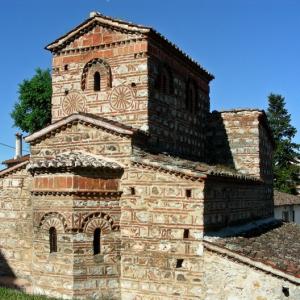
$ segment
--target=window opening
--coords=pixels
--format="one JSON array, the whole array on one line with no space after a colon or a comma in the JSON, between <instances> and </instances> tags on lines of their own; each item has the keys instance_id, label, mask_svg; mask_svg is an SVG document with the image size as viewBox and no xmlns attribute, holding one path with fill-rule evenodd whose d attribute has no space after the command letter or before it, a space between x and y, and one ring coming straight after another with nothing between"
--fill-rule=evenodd
<instances>
[{"instance_id":1,"label":"window opening","mask_svg":"<svg viewBox=\"0 0 300 300\"><path fill-rule=\"evenodd\" d=\"M96 228L94 232L93 246L93 250L94 254L95 255L100 253L100 249L101 243L100 245L101 232L100 228Z\"/></svg>"},{"instance_id":2,"label":"window opening","mask_svg":"<svg viewBox=\"0 0 300 300\"><path fill-rule=\"evenodd\" d=\"M100 74L99 72L95 72L94 77L94 91L100 91L100 83L101 79Z\"/></svg>"},{"instance_id":3,"label":"window opening","mask_svg":"<svg viewBox=\"0 0 300 300\"><path fill-rule=\"evenodd\" d=\"M50 253L57 252L57 233L55 227L51 227L49 230L49 239L50 249Z\"/></svg>"}]
</instances>

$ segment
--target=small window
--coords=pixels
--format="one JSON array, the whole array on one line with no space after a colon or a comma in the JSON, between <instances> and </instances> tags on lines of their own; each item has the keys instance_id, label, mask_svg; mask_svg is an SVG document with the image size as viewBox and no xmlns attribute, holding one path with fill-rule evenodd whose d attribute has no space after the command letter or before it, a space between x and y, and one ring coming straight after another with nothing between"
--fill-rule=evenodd
<instances>
[{"instance_id":1,"label":"small window","mask_svg":"<svg viewBox=\"0 0 300 300\"><path fill-rule=\"evenodd\" d=\"M189 82L187 85L187 88L185 102L185 106L186 110L192 113L195 113L197 108L197 93L195 84L193 82Z\"/></svg>"},{"instance_id":2,"label":"small window","mask_svg":"<svg viewBox=\"0 0 300 300\"><path fill-rule=\"evenodd\" d=\"M169 79L167 73L164 71L161 75L161 89L163 93L168 94L169 92Z\"/></svg>"},{"instance_id":3,"label":"small window","mask_svg":"<svg viewBox=\"0 0 300 300\"><path fill-rule=\"evenodd\" d=\"M131 195L135 195L135 188L134 187L130 187L130 193Z\"/></svg>"},{"instance_id":4,"label":"small window","mask_svg":"<svg viewBox=\"0 0 300 300\"><path fill-rule=\"evenodd\" d=\"M189 198L191 198L192 194L192 190L190 189L186 189L185 194L186 192L186 197Z\"/></svg>"},{"instance_id":5,"label":"small window","mask_svg":"<svg viewBox=\"0 0 300 300\"><path fill-rule=\"evenodd\" d=\"M289 222L289 215L288 211L283 211L282 214L282 220L286 222Z\"/></svg>"},{"instance_id":6,"label":"small window","mask_svg":"<svg viewBox=\"0 0 300 300\"><path fill-rule=\"evenodd\" d=\"M159 72L155 81L155 88L164 94L172 94L172 76L170 72L165 68L162 68Z\"/></svg>"},{"instance_id":7,"label":"small window","mask_svg":"<svg viewBox=\"0 0 300 300\"><path fill-rule=\"evenodd\" d=\"M57 233L55 227L51 227L49 230L49 239L50 249L50 253L57 252Z\"/></svg>"},{"instance_id":8,"label":"small window","mask_svg":"<svg viewBox=\"0 0 300 300\"><path fill-rule=\"evenodd\" d=\"M283 293L285 297L289 297L289 288L288 287L284 287L283 285L282 289L282 293Z\"/></svg>"},{"instance_id":9,"label":"small window","mask_svg":"<svg viewBox=\"0 0 300 300\"><path fill-rule=\"evenodd\" d=\"M64 65L64 70L67 71L68 69L68 64Z\"/></svg>"},{"instance_id":10,"label":"small window","mask_svg":"<svg viewBox=\"0 0 300 300\"><path fill-rule=\"evenodd\" d=\"M99 72L95 72L94 77L94 91L100 91L101 81L100 73Z\"/></svg>"},{"instance_id":11,"label":"small window","mask_svg":"<svg viewBox=\"0 0 300 300\"><path fill-rule=\"evenodd\" d=\"M189 229L184 229L183 237L184 239L188 239L189 237Z\"/></svg>"},{"instance_id":12,"label":"small window","mask_svg":"<svg viewBox=\"0 0 300 300\"><path fill-rule=\"evenodd\" d=\"M94 255L96 255L100 253L100 249L101 245L100 240L101 236L101 232L100 228L96 228L94 232L93 247Z\"/></svg>"},{"instance_id":13,"label":"small window","mask_svg":"<svg viewBox=\"0 0 300 300\"><path fill-rule=\"evenodd\" d=\"M292 222L295 222L295 211L293 209L292 214Z\"/></svg>"},{"instance_id":14,"label":"small window","mask_svg":"<svg viewBox=\"0 0 300 300\"><path fill-rule=\"evenodd\" d=\"M181 259L177 259L176 264L176 268L182 268L183 262L185 260Z\"/></svg>"}]
</instances>

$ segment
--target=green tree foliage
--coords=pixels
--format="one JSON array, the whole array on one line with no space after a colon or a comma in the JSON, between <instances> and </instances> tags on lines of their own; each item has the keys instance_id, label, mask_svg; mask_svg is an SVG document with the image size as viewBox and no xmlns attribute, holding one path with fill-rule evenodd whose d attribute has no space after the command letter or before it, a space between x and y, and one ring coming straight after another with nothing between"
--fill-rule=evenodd
<instances>
[{"instance_id":1,"label":"green tree foliage","mask_svg":"<svg viewBox=\"0 0 300 300\"><path fill-rule=\"evenodd\" d=\"M295 188L297 180L298 180L299 168L296 163L300 156L299 153L300 145L293 142L292 140L297 132L296 128L291 125L291 117L286 108L285 107L285 99L281 95L275 94L270 94L268 98L268 107L267 114L270 126L273 132L275 144L275 148L273 160L274 180L274 188L280 191L295 194L296 192Z\"/></svg>"},{"instance_id":2,"label":"green tree foliage","mask_svg":"<svg viewBox=\"0 0 300 300\"><path fill-rule=\"evenodd\" d=\"M23 131L30 133L32 133L41 129L51 122L51 98L52 92L51 75L49 69L45 70L38 68L34 76L29 80L24 80L19 86L19 100L15 105L11 115L14 121L14 125L18 127Z\"/></svg>"}]
</instances>

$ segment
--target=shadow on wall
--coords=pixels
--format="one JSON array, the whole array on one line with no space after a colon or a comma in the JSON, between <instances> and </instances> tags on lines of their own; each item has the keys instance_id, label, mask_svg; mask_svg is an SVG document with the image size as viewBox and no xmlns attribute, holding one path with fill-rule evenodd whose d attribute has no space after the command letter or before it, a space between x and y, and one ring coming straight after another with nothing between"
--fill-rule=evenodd
<instances>
[{"instance_id":1,"label":"shadow on wall","mask_svg":"<svg viewBox=\"0 0 300 300\"><path fill-rule=\"evenodd\" d=\"M15 274L14 273L7 262L1 250L0 251L0 274L1 278L3 276L8 276L16 278Z\"/></svg>"},{"instance_id":2,"label":"shadow on wall","mask_svg":"<svg viewBox=\"0 0 300 300\"><path fill-rule=\"evenodd\" d=\"M20 287L15 284L14 283L16 279L16 276L12 269L8 263L1 250L0 251L0 286L3 287L7 287L17 289Z\"/></svg>"},{"instance_id":3,"label":"shadow on wall","mask_svg":"<svg viewBox=\"0 0 300 300\"><path fill-rule=\"evenodd\" d=\"M255 221L273 217L273 210L272 197L268 192L269 187L259 182L246 182L234 178L230 179L214 178L213 177L206 180L204 191L204 232L207 233L234 226L238 226Z\"/></svg>"},{"instance_id":4,"label":"shadow on wall","mask_svg":"<svg viewBox=\"0 0 300 300\"><path fill-rule=\"evenodd\" d=\"M207 163L214 165L223 165L227 166L231 168L235 168L235 166L231 150L230 148L228 136L224 125L224 121L220 113L214 110L209 116L207 132L207 143L206 147Z\"/></svg>"}]
</instances>

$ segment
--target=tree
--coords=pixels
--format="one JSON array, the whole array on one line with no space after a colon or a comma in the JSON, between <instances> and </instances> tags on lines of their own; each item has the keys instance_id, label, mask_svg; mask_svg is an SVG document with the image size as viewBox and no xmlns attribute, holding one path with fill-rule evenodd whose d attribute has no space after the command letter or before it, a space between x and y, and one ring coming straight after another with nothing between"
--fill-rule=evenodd
<instances>
[{"instance_id":1,"label":"tree","mask_svg":"<svg viewBox=\"0 0 300 300\"><path fill-rule=\"evenodd\" d=\"M44 70L37 68L34 76L29 80L24 80L19 86L19 99L17 103L15 103L14 108L11 115L14 121L14 125L18 127L23 131L30 133L40 130L51 122L51 103L52 87L50 69Z\"/></svg>"},{"instance_id":2,"label":"tree","mask_svg":"<svg viewBox=\"0 0 300 300\"><path fill-rule=\"evenodd\" d=\"M271 93L268 97L268 107L267 114L270 126L272 130L275 144L275 148L273 160L274 180L274 188L280 191L289 193L296 194L295 186L298 179L299 169L296 163L300 157L299 153L300 145L293 142L292 140L297 132L296 128L291 125L291 116L285 107L285 98L280 95Z\"/></svg>"}]
</instances>

